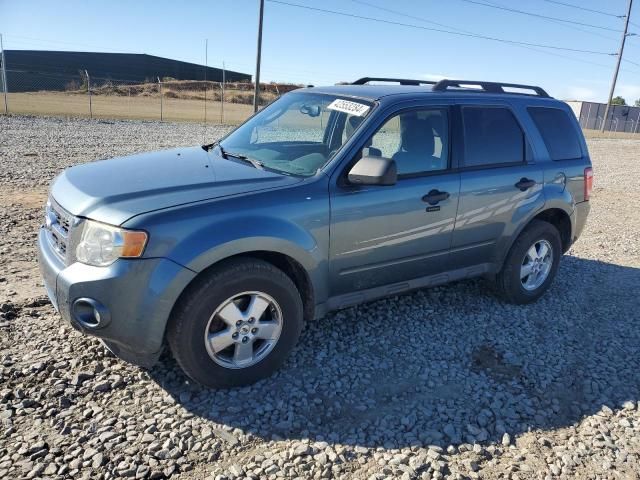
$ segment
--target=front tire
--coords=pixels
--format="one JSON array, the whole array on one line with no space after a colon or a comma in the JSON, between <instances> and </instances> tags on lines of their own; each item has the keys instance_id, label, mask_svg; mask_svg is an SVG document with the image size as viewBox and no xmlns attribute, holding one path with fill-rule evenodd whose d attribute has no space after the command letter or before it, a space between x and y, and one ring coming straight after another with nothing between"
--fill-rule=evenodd
<instances>
[{"instance_id":1,"label":"front tire","mask_svg":"<svg viewBox=\"0 0 640 480\"><path fill-rule=\"evenodd\" d=\"M535 301L539 298L548 290L556 275L562 251L562 245L559 232L552 224L539 220L533 220L518 237L509 252L502 268L496 277L496 283L497 289L502 298L511 303L518 304L527 304Z\"/></svg>"},{"instance_id":2,"label":"front tire","mask_svg":"<svg viewBox=\"0 0 640 480\"><path fill-rule=\"evenodd\" d=\"M257 259L234 259L215 267L185 293L174 310L167 334L169 346L178 364L189 377L200 384L211 387L227 387L248 385L268 376L280 367L297 342L303 325L303 307L300 294L292 280L283 272L271 264Z\"/></svg>"}]
</instances>

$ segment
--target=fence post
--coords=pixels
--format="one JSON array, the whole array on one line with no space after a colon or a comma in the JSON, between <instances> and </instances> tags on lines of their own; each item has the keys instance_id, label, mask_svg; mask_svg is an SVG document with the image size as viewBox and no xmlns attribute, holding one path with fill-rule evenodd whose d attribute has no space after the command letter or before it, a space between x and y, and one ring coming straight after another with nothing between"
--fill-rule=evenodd
<instances>
[{"instance_id":1,"label":"fence post","mask_svg":"<svg viewBox=\"0 0 640 480\"><path fill-rule=\"evenodd\" d=\"M609 138L614 138L616 133L617 133L618 123L619 119L616 117L614 120L613 118L609 126ZM613 130L612 128L613 126Z\"/></svg>"},{"instance_id":2,"label":"fence post","mask_svg":"<svg viewBox=\"0 0 640 480\"><path fill-rule=\"evenodd\" d=\"M159 87L160 99L160 120L163 121L163 99L162 84L158 75L157 79Z\"/></svg>"},{"instance_id":3,"label":"fence post","mask_svg":"<svg viewBox=\"0 0 640 480\"><path fill-rule=\"evenodd\" d=\"M4 110L5 114L8 114L8 106L7 97L8 89L6 73L6 64L4 48L3 47L2 34L0 34L0 47L1 55L0 60L2 64L2 78L4 97Z\"/></svg>"},{"instance_id":4,"label":"fence post","mask_svg":"<svg viewBox=\"0 0 640 480\"><path fill-rule=\"evenodd\" d=\"M87 70L85 69L84 71L86 76L87 82L87 88L89 99L90 119L92 119L92 99L91 88L90 77Z\"/></svg>"},{"instance_id":5,"label":"fence post","mask_svg":"<svg viewBox=\"0 0 640 480\"><path fill-rule=\"evenodd\" d=\"M222 77L221 98L221 119L220 123L224 125L224 113L225 91L226 73L225 62L223 61Z\"/></svg>"},{"instance_id":6,"label":"fence post","mask_svg":"<svg viewBox=\"0 0 640 480\"><path fill-rule=\"evenodd\" d=\"M638 123L640 123L640 110L638 113L638 120L637 118L636 123L633 134L637 133L638 127Z\"/></svg>"},{"instance_id":7,"label":"fence post","mask_svg":"<svg viewBox=\"0 0 640 480\"><path fill-rule=\"evenodd\" d=\"M204 81L204 117L205 131L206 133L207 111L207 81L208 59L208 39L205 39L205 58Z\"/></svg>"},{"instance_id":8,"label":"fence post","mask_svg":"<svg viewBox=\"0 0 640 480\"><path fill-rule=\"evenodd\" d=\"M589 129L589 125L590 115L591 107L592 107L591 103L589 103L589 107L587 113L587 117L585 127L585 129Z\"/></svg>"}]
</instances>

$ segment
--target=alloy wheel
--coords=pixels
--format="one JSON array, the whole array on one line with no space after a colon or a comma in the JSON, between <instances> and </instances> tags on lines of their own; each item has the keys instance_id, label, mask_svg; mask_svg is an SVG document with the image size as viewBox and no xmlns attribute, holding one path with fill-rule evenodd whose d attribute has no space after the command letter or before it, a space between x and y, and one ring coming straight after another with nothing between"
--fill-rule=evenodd
<instances>
[{"instance_id":1,"label":"alloy wheel","mask_svg":"<svg viewBox=\"0 0 640 480\"><path fill-rule=\"evenodd\" d=\"M206 349L212 359L221 366L232 369L247 368L261 361L269 354L276 344L282 331L282 310L276 301L270 296L265 293L256 291L238 293L227 299L215 309L206 326L204 338Z\"/></svg>"},{"instance_id":2,"label":"alloy wheel","mask_svg":"<svg viewBox=\"0 0 640 480\"><path fill-rule=\"evenodd\" d=\"M520 278L523 288L528 291L533 291L540 287L548 277L553 263L553 251L550 243L546 240L537 240L526 252L521 265L520 274Z\"/></svg>"}]
</instances>

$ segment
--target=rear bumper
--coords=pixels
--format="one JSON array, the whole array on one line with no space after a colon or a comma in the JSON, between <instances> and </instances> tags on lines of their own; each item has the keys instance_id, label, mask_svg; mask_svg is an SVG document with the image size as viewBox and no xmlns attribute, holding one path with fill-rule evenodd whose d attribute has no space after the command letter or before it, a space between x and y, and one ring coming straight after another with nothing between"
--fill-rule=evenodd
<instances>
[{"instance_id":1,"label":"rear bumper","mask_svg":"<svg viewBox=\"0 0 640 480\"><path fill-rule=\"evenodd\" d=\"M584 229L590 209L590 202L588 201L576 203L574 213L574 230L572 238L572 244L576 241L582 233Z\"/></svg>"},{"instance_id":2,"label":"rear bumper","mask_svg":"<svg viewBox=\"0 0 640 480\"><path fill-rule=\"evenodd\" d=\"M166 325L171 311L180 294L196 274L168 259L160 258L128 260L121 259L107 267L95 267L79 263L67 266L56 256L45 237L45 231L41 229L38 237L39 263L47 294L64 320L83 333L101 338L115 354L126 361L146 367L153 365L161 353ZM101 306L99 321L94 324L84 321L78 300Z\"/></svg>"}]
</instances>

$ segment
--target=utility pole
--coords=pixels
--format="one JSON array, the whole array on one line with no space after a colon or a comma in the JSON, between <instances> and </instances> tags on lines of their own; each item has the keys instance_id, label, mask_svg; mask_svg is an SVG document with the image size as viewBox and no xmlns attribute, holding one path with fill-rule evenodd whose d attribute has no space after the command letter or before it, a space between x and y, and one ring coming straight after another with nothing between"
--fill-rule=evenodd
<instances>
[{"instance_id":1,"label":"utility pole","mask_svg":"<svg viewBox=\"0 0 640 480\"><path fill-rule=\"evenodd\" d=\"M257 48L256 69L255 78L254 101L254 112L257 112L258 108L259 98L260 67L261 61L262 32L263 22L264 0L259 0L260 2L259 14L258 35Z\"/></svg>"},{"instance_id":2,"label":"utility pole","mask_svg":"<svg viewBox=\"0 0 640 480\"><path fill-rule=\"evenodd\" d=\"M616 65L613 77L603 121L601 128L601 132L605 131L609 111L614 93L618 75L621 62L624 50L626 38L629 34L628 33L628 28L633 0L628 0L628 5L627 12L625 18L625 24L623 32L622 37L620 48L618 53Z\"/></svg>"}]
</instances>

